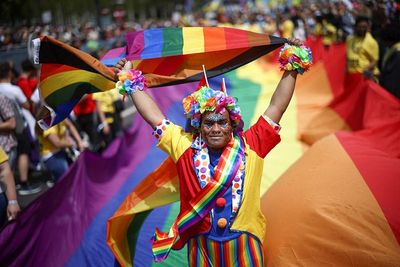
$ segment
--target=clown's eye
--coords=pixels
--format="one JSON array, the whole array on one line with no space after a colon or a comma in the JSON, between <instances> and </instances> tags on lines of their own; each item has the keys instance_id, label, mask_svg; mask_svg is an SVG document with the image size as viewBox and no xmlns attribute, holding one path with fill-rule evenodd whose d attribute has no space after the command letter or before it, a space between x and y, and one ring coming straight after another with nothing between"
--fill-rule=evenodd
<instances>
[{"instance_id":1,"label":"clown's eye","mask_svg":"<svg viewBox=\"0 0 400 267\"><path fill-rule=\"evenodd\" d=\"M220 124L221 128L225 128L224 129L228 128L229 124L226 122L222 124Z\"/></svg>"}]
</instances>

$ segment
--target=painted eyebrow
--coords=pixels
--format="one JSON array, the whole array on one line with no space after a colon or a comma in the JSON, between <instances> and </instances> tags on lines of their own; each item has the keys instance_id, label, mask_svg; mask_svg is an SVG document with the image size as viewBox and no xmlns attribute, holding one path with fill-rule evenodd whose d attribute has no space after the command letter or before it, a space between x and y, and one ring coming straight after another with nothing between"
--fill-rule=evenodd
<instances>
[{"instance_id":1,"label":"painted eyebrow","mask_svg":"<svg viewBox=\"0 0 400 267\"><path fill-rule=\"evenodd\" d=\"M203 123L215 123L215 122L219 123L224 122L222 123L228 122L228 120L224 118L222 119L215 120L211 119L206 119L208 118L204 119Z\"/></svg>"}]
</instances>

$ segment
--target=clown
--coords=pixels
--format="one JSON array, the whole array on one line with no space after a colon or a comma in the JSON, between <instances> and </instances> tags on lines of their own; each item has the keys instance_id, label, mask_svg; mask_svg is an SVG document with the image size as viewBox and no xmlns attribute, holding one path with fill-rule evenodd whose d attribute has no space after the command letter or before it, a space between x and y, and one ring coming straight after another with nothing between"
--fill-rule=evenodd
<instances>
[{"instance_id":1,"label":"clown","mask_svg":"<svg viewBox=\"0 0 400 267\"><path fill-rule=\"evenodd\" d=\"M140 88L132 91L131 97L139 113L154 129L153 135L157 138L159 147L171 157L176 164L180 186L180 212L169 232L165 233L156 230L153 242L153 253L156 261L162 261L167 257L170 249L180 249L188 243L188 258L190 266L264 266L262 242L264 237L266 224L265 219L260 209L260 188L264 157L280 142L279 129L279 122L293 95L297 75L305 70L290 66L285 71L271 99L270 105L256 123L246 131L242 130L242 119L240 109L234 98L227 96L224 92L215 90L205 86L183 99L183 108L191 127L191 132L185 132L183 128L166 119L152 98ZM125 60L121 60L116 66L117 71L124 69L131 71L131 64ZM296 47L302 45L298 39L289 42Z\"/></svg>"}]
</instances>

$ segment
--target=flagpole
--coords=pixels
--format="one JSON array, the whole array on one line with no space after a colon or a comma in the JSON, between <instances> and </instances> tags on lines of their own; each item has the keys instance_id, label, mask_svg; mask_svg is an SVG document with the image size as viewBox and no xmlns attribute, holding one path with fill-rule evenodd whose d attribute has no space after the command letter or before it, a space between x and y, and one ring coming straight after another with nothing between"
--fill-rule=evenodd
<instances>
[{"instance_id":1,"label":"flagpole","mask_svg":"<svg viewBox=\"0 0 400 267\"><path fill-rule=\"evenodd\" d=\"M202 66L203 70L203 72L205 79L207 87L209 87L208 79L207 76L206 71L204 63Z\"/></svg>"},{"instance_id":2,"label":"flagpole","mask_svg":"<svg viewBox=\"0 0 400 267\"><path fill-rule=\"evenodd\" d=\"M225 78L222 78L223 90L223 91L226 97L227 96L228 96L225 82Z\"/></svg>"}]
</instances>

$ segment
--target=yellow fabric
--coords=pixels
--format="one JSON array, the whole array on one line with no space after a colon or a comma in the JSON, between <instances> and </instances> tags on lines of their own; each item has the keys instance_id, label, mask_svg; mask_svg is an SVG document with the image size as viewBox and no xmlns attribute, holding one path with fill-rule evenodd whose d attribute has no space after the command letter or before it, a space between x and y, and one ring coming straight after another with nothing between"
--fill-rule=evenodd
<instances>
[{"instance_id":1,"label":"yellow fabric","mask_svg":"<svg viewBox=\"0 0 400 267\"><path fill-rule=\"evenodd\" d=\"M184 27L182 30L182 34L183 40L185 40L183 45L182 52L183 54L202 53L204 52L204 35L203 28L201 27Z\"/></svg>"},{"instance_id":2,"label":"yellow fabric","mask_svg":"<svg viewBox=\"0 0 400 267\"><path fill-rule=\"evenodd\" d=\"M8 156L7 155L2 148L1 146L0 148L0 164L3 163L8 160Z\"/></svg>"},{"instance_id":3,"label":"yellow fabric","mask_svg":"<svg viewBox=\"0 0 400 267\"><path fill-rule=\"evenodd\" d=\"M347 69L349 73L362 73L367 67L371 62L379 59L379 47L377 41L373 38L371 34L367 32L365 38L356 37L351 35L346 41L347 65ZM373 71L375 75L379 74L379 70L376 66Z\"/></svg>"},{"instance_id":4,"label":"yellow fabric","mask_svg":"<svg viewBox=\"0 0 400 267\"><path fill-rule=\"evenodd\" d=\"M51 153L53 153L59 150L59 148L55 147L48 139L47 137L52 134L56 134L60 140L65 140L66 136L67 129L65 124L64 122L60 122L60 123L52 127L47 130L43 131L43 133L38 135L39 139L41 154L43 156L45 156Z\"/></svg>"},{"instance_id":5,"label":"yellow fabric","mask_svg":"<svg viewBox=\"0 0 400 267\"><path fill-rule=\"evenodd\" d=\"M168 154L173 160L176 163L182 154L191 146L192 142L192 134L184 132L183 128L171 123L164 131L157 146Z\"/></svg>"},{"instance_id":6,"label":"yellow fabric","mask_svg":"<svg viewBox=\"0 0 400 267\"><path fill-rule=\"evenodd\" d=\"M258 156L246 143L246 165L242 201L239 211L231 227L231 229L249 232L255 235L261 240L264 238L266 222L260 208L260 185L263 172L263 159ZM177 162L180 157L192 144L192 135L184 132L184 131L181 127L171 123L164 131L157 146L170 155L174 162Z\"/></svg>"}]
</instances>

